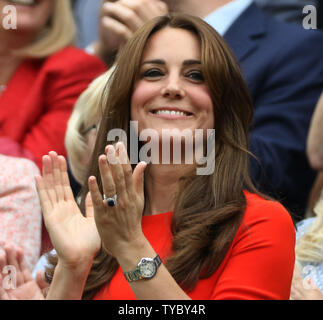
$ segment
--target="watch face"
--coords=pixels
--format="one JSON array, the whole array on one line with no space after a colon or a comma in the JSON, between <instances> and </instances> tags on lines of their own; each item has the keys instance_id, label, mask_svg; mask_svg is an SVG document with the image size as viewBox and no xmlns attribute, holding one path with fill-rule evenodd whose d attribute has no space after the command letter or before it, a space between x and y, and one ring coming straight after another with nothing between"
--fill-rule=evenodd
<instances>
[{"instance_id":1,"label":"watch face","mask_svg":"<svg viewBox=\"0 0 323 320\"><path fill-rule=\"evenodd\" d=\"M153 260L151 259L142 259L142 260L139 265L139 269L141 274L144 278L151 278L155 275L156 271L156 266Z\"/></svg>"}]
</instances>

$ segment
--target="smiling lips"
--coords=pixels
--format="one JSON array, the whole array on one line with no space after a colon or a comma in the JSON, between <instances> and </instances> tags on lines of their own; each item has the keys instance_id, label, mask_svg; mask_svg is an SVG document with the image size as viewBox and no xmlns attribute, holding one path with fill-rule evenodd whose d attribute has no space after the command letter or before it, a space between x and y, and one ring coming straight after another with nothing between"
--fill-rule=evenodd
<instances>
[{"instance_id":1,"label":"smiling lips","mask_svg":"<svg viewBox=\"0 0 323 320\"><path fill-rule=\"evenodd\" d=\"M165 108L161 108L155 109L149 112L155 116L168 119L180 119L187 118L193 115L192 113L183 110L177 109L179 108L163 107Z\"/></svg>"}]
</instances>

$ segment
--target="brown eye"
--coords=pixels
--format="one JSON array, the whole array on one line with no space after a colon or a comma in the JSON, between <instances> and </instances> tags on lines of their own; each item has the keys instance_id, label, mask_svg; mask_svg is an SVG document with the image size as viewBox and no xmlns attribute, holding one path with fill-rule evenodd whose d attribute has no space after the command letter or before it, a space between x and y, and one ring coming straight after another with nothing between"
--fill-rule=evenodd
<instances>
[{"instance_id":1,"label":"brown eye","mask_svg":"<svg viewBox=\"0 0 323 320\"><path fill-rule=\"evenodd\" d=\"M148 70L143 73L143 77L150 78L155 78L163 76L163 74L160 70L156 69L150 69Z\"/></svg>"},{"instance_id":2,"label":"brown eye","mask_svg":"<svg viewBox=\"0 0 323 320\"><path fill-rule=\"evenodd\" d=\"M192 80L198 82L204 82L204 77L202 72L197 70L192 71L188 72L186 76Z\"/></svg>"}]
</instances>

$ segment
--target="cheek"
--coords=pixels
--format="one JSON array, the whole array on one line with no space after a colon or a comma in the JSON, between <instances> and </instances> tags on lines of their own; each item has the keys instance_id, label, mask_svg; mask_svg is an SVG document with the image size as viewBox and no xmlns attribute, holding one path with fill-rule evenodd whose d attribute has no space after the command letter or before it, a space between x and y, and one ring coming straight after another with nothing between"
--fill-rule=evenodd
<instances>
[{"instance_id":1,"label":"cheek","mask_svg":"<svg viewBox=\"0 0 323 320\"><path fill-rule=\"evenodd\" d=\"M143 105L150 99L155 96L156 96L157 88L156 89L157 86L152 83L145 82L141 81L135 85L134 89L131 101L132 101L132 104L137 105Z\"/></svg>"},{"instance_id":2,"label":"cheek","mask_svg":"<svg viewBox=\"0 0 323 320\"><path fill-rule=\"evenodd\" d=\"M155 97L158 92L156 86L152 83L143 82L139 81L140 82L135 85L134 90L131 99L131 115L133 120L139 120L135 118L140 112L144 111L145 106Z\"/></svg>"},{"instance_id":3,"label":"cheek","mask_svg":"<svg viewBox=\"0 0 323 320\"><path fill-rule=\"evenodd\" d=\"M193 104L202 117L207 117L206 123L207 122L208 123L208 127L214 127L214 108L212 99L208 89L205 87L196 87L190 89L190 97Z\"/></svg>"}]
</instances>

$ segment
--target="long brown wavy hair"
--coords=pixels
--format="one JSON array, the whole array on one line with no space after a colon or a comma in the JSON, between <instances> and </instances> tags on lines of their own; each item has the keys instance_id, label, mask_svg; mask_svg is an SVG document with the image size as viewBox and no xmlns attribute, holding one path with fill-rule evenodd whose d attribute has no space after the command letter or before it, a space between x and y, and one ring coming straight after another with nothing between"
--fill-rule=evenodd
<instances>
[{"instance_id":1,"label":"long brown wavy hair","mask_svg":"<svg viewBox=\"0 0 323 320\"><path fill-rule=\"evenodd\" d=\"M119 128L125 130L130 138L130 103L134 85L139 72L145 47L152 34L166 27L185 29L196 35L200 39L202 70L205 80L209 88L214 107L215 139L215 166L213 174L200 176L192 174L181 178L171 225L173 238L171 252L164 261L165 265L178 284L186 291L192 290L200 279L209 277L217 270L234 238L243 216L246 206L246 200L243 190L248 190L254 193L258 193L249 176L249 168L248 133L253 114L252 101L238 65L226 43L213 28L199 18L182 14L172 14L153 19L139 29L120 52L117 58L116 68L109 84L109 94L104 100L102 120L87 177L92 175L96 176L102 193L102 185L98 165L98 156L103 154L107 143L107 133L112 129ZM101 249L95 258L84 289L83 298L88 300L104 285L109 284L118 267L116 259ZM88 192L88 184L84 183L82 194L81 209L84 213L85 196ZM46 271L52 276L56 262L51 259L53 266Z\"/></svg>"}]
</instances>

